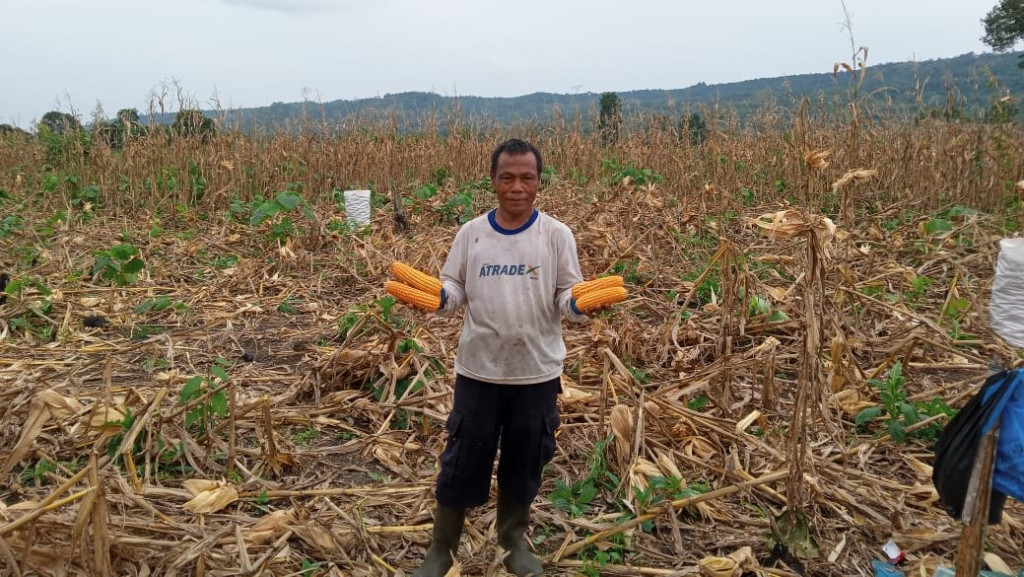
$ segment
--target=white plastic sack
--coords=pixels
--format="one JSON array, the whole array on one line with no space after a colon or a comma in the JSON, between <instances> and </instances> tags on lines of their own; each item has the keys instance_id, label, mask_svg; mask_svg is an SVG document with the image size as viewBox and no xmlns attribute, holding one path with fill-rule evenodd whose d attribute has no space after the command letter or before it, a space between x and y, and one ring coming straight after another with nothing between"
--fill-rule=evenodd
<instances>
[{"instance_id":1,"label":"white plastic sack","mask_svg":"<svg viewBox=\"0 0 1024 577\"><path fill-rule=\"evenodd\" d=\"M344 194L346 216L346 220L349 225L358 227L370 224L371 216L371 190L346 190Z\"/></svg>"},{"instance_id":2,"label":"white plastic sack","mask_svg":"<svg viewBox=\"0 0 1024 577\"><path fill-rule=\"evenodd\" d=\"M1015 348L1024 348L1024 238L1001 239L990 303L990 316L993 330Z\"/></svg>"}]
</instances>

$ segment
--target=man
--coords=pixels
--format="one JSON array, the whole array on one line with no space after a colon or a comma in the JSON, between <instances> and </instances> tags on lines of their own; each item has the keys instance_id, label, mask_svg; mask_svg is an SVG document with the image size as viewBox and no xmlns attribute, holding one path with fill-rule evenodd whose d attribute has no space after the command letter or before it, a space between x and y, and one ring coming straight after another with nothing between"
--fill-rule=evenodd
<instances>
[{"instance_id":1,"label":"man","mask_svg":"<svg viewBox=\"0 0 1024 577\"><path fill-rule=\"evenodd\" d=\"M436 491L437 506L432 541L424 563L413 577L442 577L452 565L462 531L466 509L488 502L492 469L499 444L497 527L499 544L508 552L505 567L516 576L543 575L543 567L527 546L525 538L532 503L540 488L542 469L553 457L559 418L556 402L566 349L561 333L561 317L584 323L589 317L577 310L570 289L582 280L574 237L567 226L534 208L543 164L539 151L527 142L515 138L502 143L492 152L490 174L498 199L498 207L464 225L457 234L441 274L443 293L439 314L450 315L467 306L455 364L456 377L453 409L447 421L448 440L442 456Z\"/></svg>"}]
</instances>

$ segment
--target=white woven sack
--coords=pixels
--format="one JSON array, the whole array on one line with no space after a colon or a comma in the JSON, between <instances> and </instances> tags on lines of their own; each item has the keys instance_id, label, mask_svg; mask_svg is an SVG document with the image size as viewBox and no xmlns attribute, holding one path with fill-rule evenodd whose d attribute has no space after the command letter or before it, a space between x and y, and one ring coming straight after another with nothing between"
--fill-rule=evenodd
<instances>
[{"instance_id":1,"label":"white woven sack","mask_svg":"<svg viewBox=\"0 0 1024 577\"><path fill-rule=\"evenodd\" d=\"M346 220L348 224L356 227L370 224L371 216L371 190L346 190L344 194L346 216Z\"/></svg>"},{"instance_id":2,"label":"white woven sack","mask_svg":"<svg viewBox=\"0 0 1024 577\"><path fill-rule=\"evenodd\" d=\"M990 314L992 329L1015 348L1024 348L1024 238L1001 239L990 303Z\"/></svg>"}]
</instances>

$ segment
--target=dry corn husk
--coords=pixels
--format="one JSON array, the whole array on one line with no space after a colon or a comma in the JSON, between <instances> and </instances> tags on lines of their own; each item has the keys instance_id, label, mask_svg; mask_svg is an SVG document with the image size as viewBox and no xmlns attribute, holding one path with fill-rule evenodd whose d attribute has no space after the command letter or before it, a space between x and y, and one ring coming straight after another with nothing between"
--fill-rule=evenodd
<instances>
[{"instance_id":1,"label":"dry corn husk","mask_svg":"<svg viewBox=\"0 0 1024 577\"><path fill-rule=\"evenodd\" d=\"M58 393L53 388L39 392L37 396L41 402L45 403L54 417L61 418L76 414L82 410L83 406L78 400L73 397L65 397Z\"/></svg>"},{"instance_id":2,"label":"dry corn husk","mask_svg":"<svg viewBox=\"0 0 1024 577\"><path fill-rule=\"evenodd\" d=\"M597 398L594 394L563 384L562 388L562 392L559 398L563 404L567 406L576 405L585 405Z\"/></svg>"},{"instance_id":3,"label":"dry corn husk","mask_svg":"<svg viewBox=\"0 0 1024 577\"><path fill-rule=\"evenodd\" d=\"M908 493L913 498L921 504L926 506L938 502L940 498L933 484L929 483L927 484L915 483Z\"/></svg>"},{"instance_id":4,"label":"dry corn husk","mask_svg":"<svg viewBox=\"0 0 1024 577\"><path fill-rule=\"evenodd\" d=\"M244 531L244 535L246 542L256 544L262 544L272 542L289 529L290 526L297 522L297 518L294 509L272 511L262 517L246 530Z\"/></svg>"},{"instance_id":5,"label":"dry corn husk","mask_svg":"<svg viewBox=\"0 0 1024 577\"><path fill-rule=\"evenodd\" d=\"M682 440L682 452L686 455L701 460L706 460L718 454L717 448L709 441L700 436L693 436Z\"/></svg>"},{"instance_id":6,"label":"dry corn husk","mask_svg":"<svg viewBox=\"0 0 1024 577\"><path fill-rule=\"evenodd\" d=\"M777 212L764 214L755 219L747 218L747 222L761 228L770 238L791 238L799 236L805 233L809 230L813 230L823 245L827 245L836 235L836 226L830 218L819 215L808 215L801 210L793 209L786 209Z\"/></svg>"},{"instance_id":7,"label":"dry corn husk","mask_svg":"<svg viewBox=\"0 0 1024 577\"><path fill-rule=\"evenodd\" d=\"M1014 570L996 554L991 552L985 552L983 555L983 560L988 568L992 571L1009 575L1014 574Z\"/></svg>"},{"instance_id":8,"label":"dry corn husk","mask_svg":"<svg viewBox=\"0 0 1024 577\"><path fill-rule=\"evenodd\" d=\"M838 190L844 187L851 182L863 182L868 180L877 174L876 170L862 169L856 169L847 172L838 180L832 184L832 190Z\"/></svg>"},{"instance_id":9,"label":"dry corn husk","mask_svg":"<svg viewBox=\"0 0 1024 577\"><path fill-rule=\"evenodd\" d=\"M819 170L826 168L829 164L827 158L831 155L832 151L827 149L818 151L806 150L804 154L804 159L807 166L812 169Z\"/></svg>"},{"instance_id":10,"label":"dry corn husk","mask_svg":"<svg viewBox=\"0 0 1024 577\"><path fill-rule=\"evenodd\" d=\"M236 489L225 481L213 481L197 479L190 479L183 482L184 488L196 497L182 505L184 509L192 513L201 514L213 513L226 507L238 499L238 493Z\"/></svg>"},{"instance_id":11,"label":"dry corn husk","mask_svg":"<svg viewBox=\"0 0 1024 577\"><path fill-rule=\"evenodd\" d=\"M668 454L660 450L656 450L657 460L658 465L664 476L668 478L677 478L681 479L682 475L675 462Z\"/></svg>"},{"instance_id":12,"label":"dry corn husk","mask_svg":"<svg viewBox=\"0 0 1024 577\"><path fill-rule=\"evenodd\" d=\"M95 407L89 421L90 428L98 429L105 432L116 432L120 430L123 425L119 424L125 420L125 410L122 404L116 403L110 406L103 404Z\"/></svg>"},{"instance_id":13,"label":"dry corn husk","mask_svg":"<svg viewBox=\"0 0 1024 577\"><path fill-rule=\"evenodd\" d=\"M859 391L851 388L847 388L839 391L830 397L830 403L833 405L838 405L844 413L852 417L856 415L863 410L876 405L876 403L863 399Z\"/></svg>"},{"instance_id":14,"label":"dry corn husk","mask_svg":"<svg viewBox=\"0 0 1024 577\"><path fill-rule=\"evenodd\" d=\"M634 472L649 478L661 476L663 475L661 469L656 465L650 461L644 458L638 458L633 468Z\"/></svg>"},{"instance_id":15,"label":"dry corn husk","mask_svg":"<svg viewBox=\"0 0 1024 577\"><path fill-rule=\"evenodd\" d=\"M301 540L314 547L326 552L331 552L337 549L337 544L331 535L329 531L321 527L312 525L308 523L292 525L290 528Z\"/></svg>"},{"instance_id":16,"label":"dry corn husk","mask_svg":"<svg viewBox=\"0 0 1024 577\"><path fill-rule=\"evenodd\" d=\"M612 430L615 437L615 445L617 453L622 456L629 455L631 450L634 428L633 414L629 407L622 404L615 405L611 412L610 421Z\"/></svg>"},{"instance_id":17,"label":"dry corn husk","mask_svg":"<svg viewBox=\"0 0 1024 577\"><path fill-rule=\"evenodd\" d=\"M700 574L705 577L738 577L748 571L756 570L759 566L750 546L746 546L735 551L726 557L719 557L709 556L705 557L699 562Z\"/></svg>"}]
</instances>

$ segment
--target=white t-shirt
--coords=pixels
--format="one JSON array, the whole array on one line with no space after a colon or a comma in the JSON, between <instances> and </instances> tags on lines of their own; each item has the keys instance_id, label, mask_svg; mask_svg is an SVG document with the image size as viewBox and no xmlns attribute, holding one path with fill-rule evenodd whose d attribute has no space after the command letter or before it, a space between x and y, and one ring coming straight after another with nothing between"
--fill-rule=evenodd
<instances>
[{"instance_id":1,"label":"white t-shirt","mask_svg":"<svg viewBox=\"0 0 1024 577\"><path fill-rule=\"evenodd\" d=\"M438 314L451 315L465 304L467 308L455 363L455 372L480 381L503 384L536 384L561 376L566 349L561 332L561 316L576 322L585 322L589 318L572 310L571 287L582 280L574 237L568 226L535 209L528 223L514 230L500 228L492 211L463 225L458 232L440 276L448 300Z\"/></svg>"}]
</instances>

